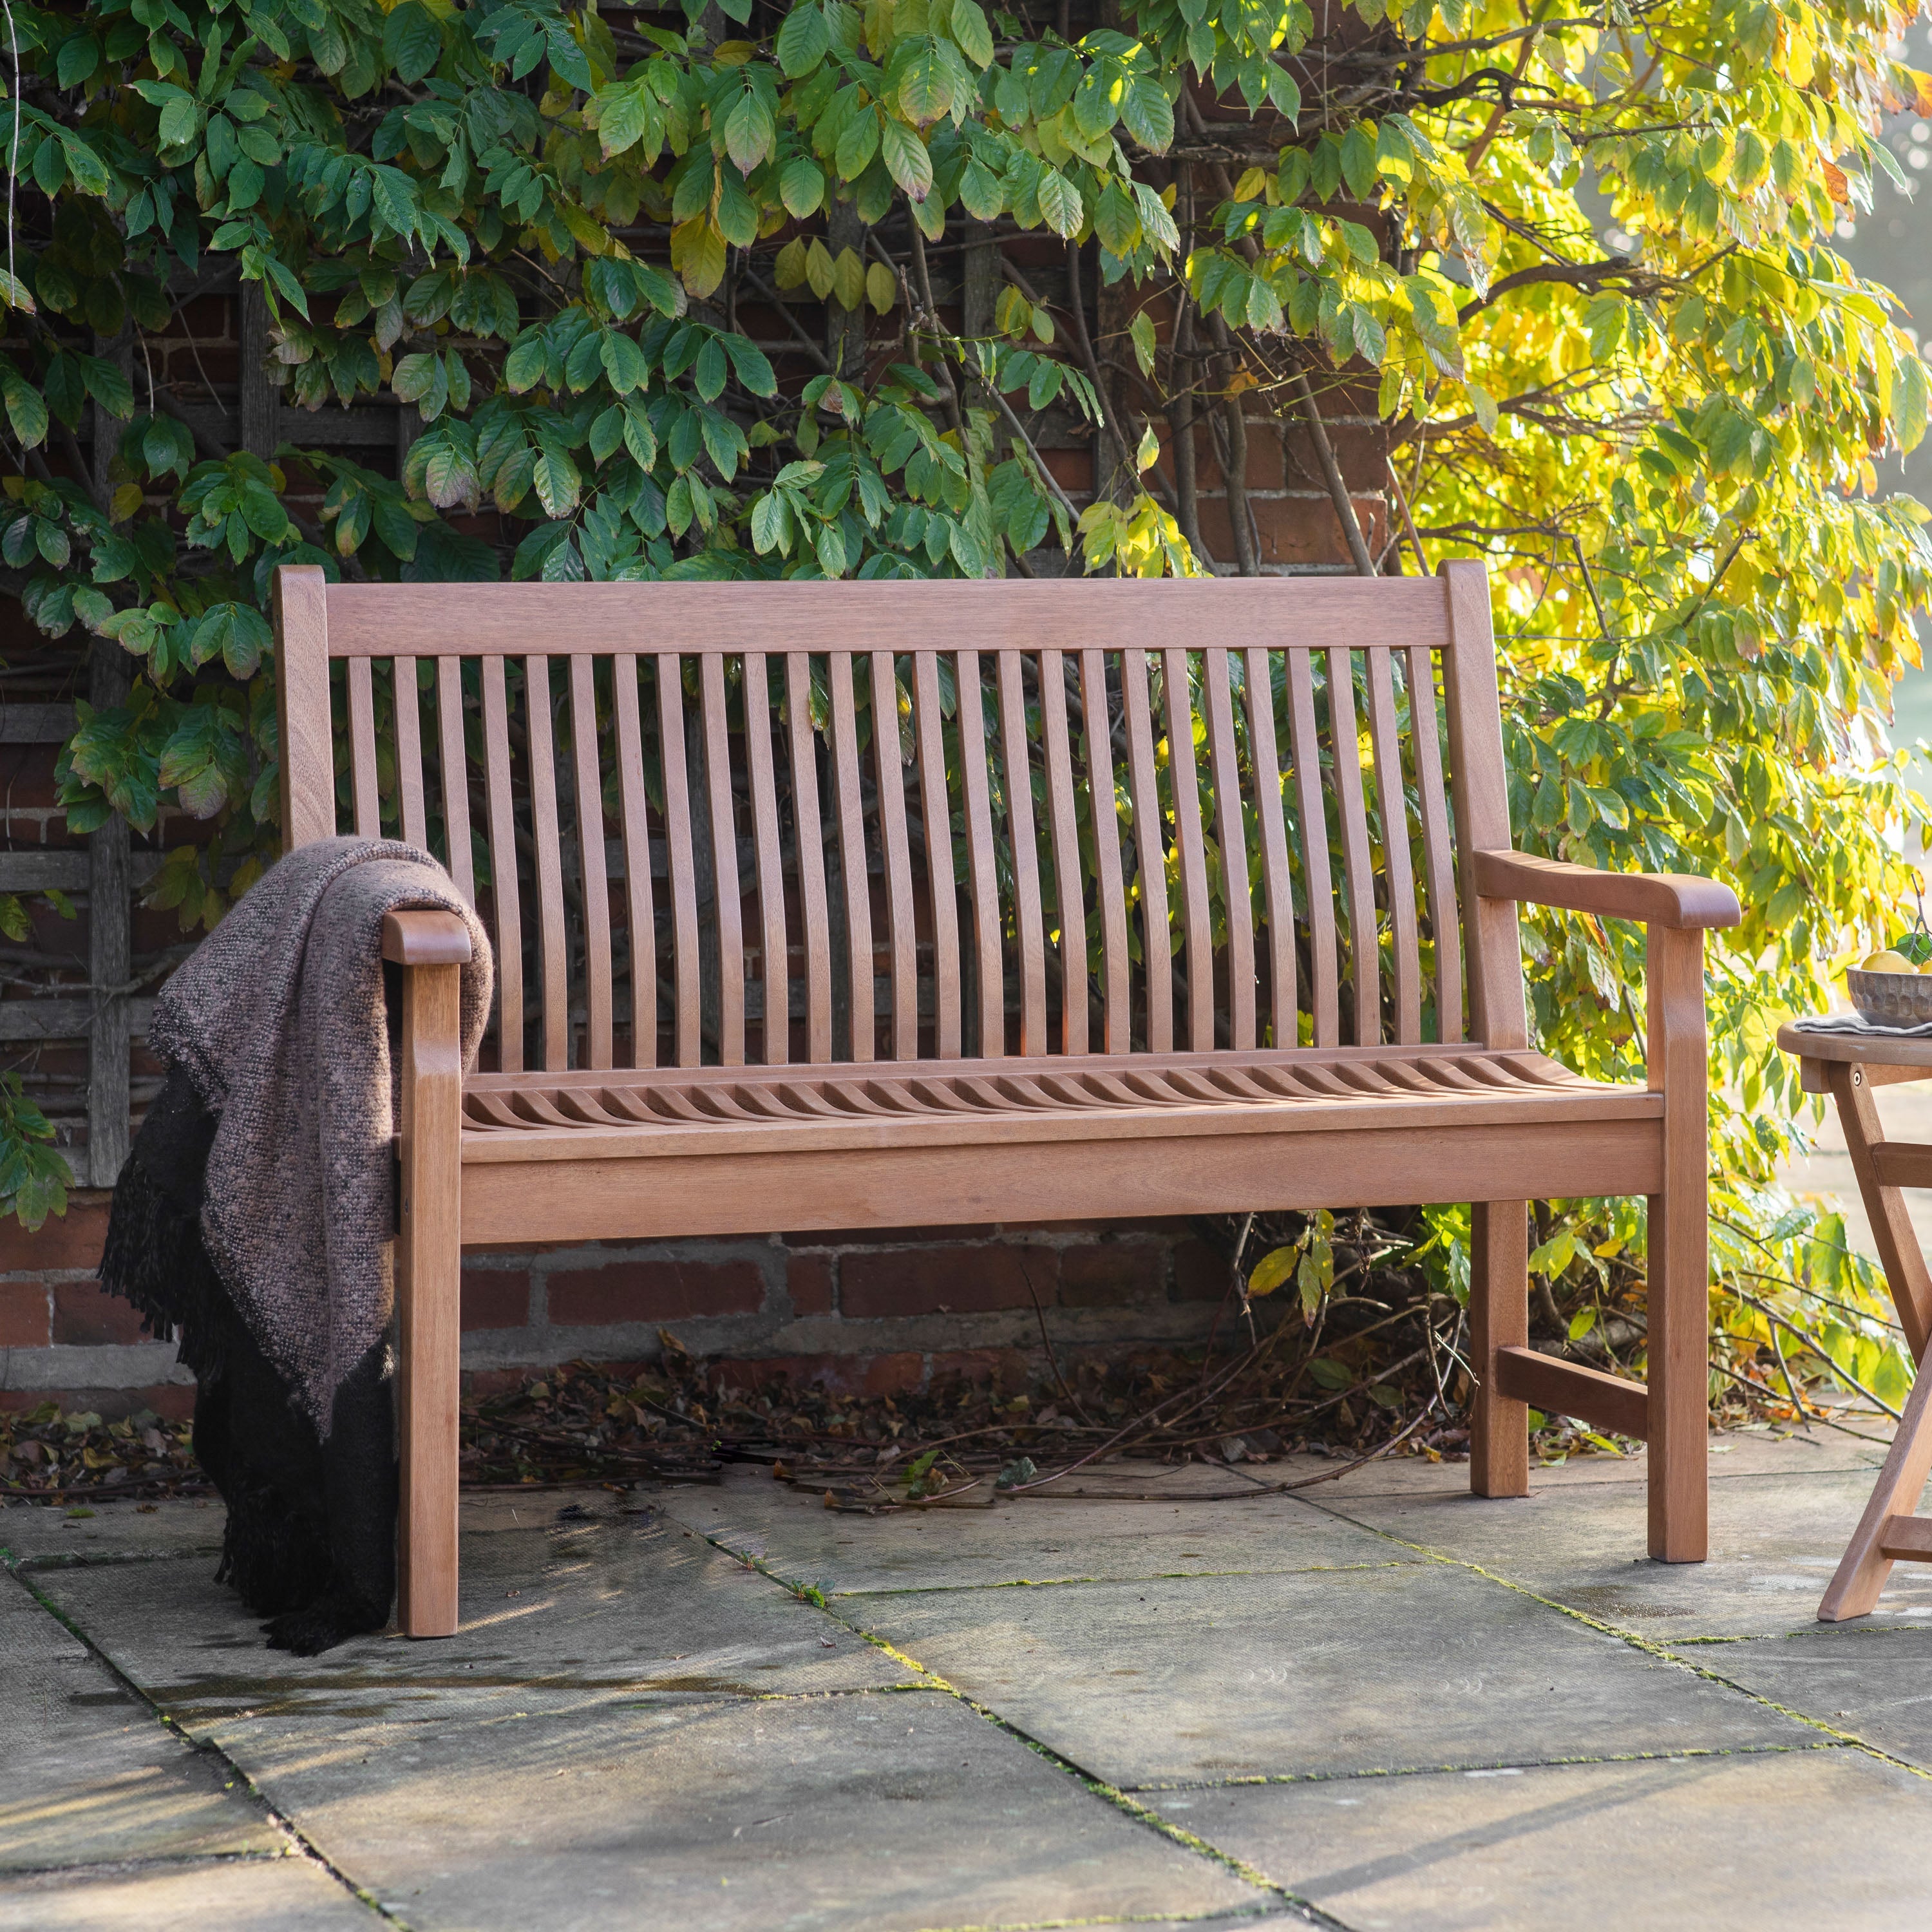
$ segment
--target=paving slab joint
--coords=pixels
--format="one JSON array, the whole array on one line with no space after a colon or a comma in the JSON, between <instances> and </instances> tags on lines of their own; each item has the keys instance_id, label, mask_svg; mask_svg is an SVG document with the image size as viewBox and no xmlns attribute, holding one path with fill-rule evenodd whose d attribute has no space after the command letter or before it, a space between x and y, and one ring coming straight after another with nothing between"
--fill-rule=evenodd
<instances>
[{"instance_id":1,"label":"paving slab joint","mask_svg":"<svg viewBox=\"0 0 1932 1932\"><path fill-rule=\"evenodd\" d=\"M16 1566L13 1574L40 1606L80 1643L116 1682L152 1712L164 1729L190 1750L225 1768L231 1787L240 1792L290 1843L282 1857L302 1857L315 1865L362 1904L404 1932L412 1932L406 1921L392 1911L330 1859L290 1818L272 1803L243 1768L219 1745L190 1736L109 1656L81 1624L36 1588L32 1575ZM195 1862L235 1862L236 1859L216 1859Z\"/></svg>"},{"instance_id":2,"label":"paving slab joint","mask_svg":"<svg viewBox=\"0 0 1932 1932\"><path fill-rule=\"evenodd\" d=\"M853 1624L835 1611L820 1586L792 1580L771 1568L765 1558L735 1549L704 1528L688 1526L703 1540L800 1600L811 1603L838 1624L922 1679L1075 1780L1090 1795L1145 1828L1199 1856L1290 1907L1303 1923L1330 1929L1328 1932L1352 1932L1352 1928L1238 1858L1138 1803L1130 1793L1100 1779L882 1637ZM1229 1916L1226 1911L1203 1915L1203 1923ZM1176 1923L1170 1913L1141 1922ZM1028 1932L1028 1928L1002 1927L997 1932ZM956 1932L978 1932L978 1928L961 1928Z\"/></svg>"},{"instance_id":3,"label":"paving slab joint","mask_svg":"<svg viewBox=\"0 0 1932 1932\"><path fill-rule=\"evenodd\" d=\"M1327 1504L1316 1502L1312 1506L1394 1544L1445 1567L1462 1570L1540 1605L1653 1659L1675 1666L1820 1733L1838 1743L1848 1745L1925 1782L1932 1783L1932 1771L1891 1754L1858 1736L1752 1690L1659 1642L1554 1599L1474 1562L1410 1540Z\"/></svg>"}]
</instances>

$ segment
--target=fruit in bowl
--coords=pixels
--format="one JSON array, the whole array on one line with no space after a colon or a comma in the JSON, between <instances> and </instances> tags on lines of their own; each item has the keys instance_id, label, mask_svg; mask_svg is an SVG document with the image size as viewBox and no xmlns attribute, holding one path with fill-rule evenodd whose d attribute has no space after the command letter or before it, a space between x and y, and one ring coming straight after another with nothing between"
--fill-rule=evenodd
<instances>
[{"instance_id":1,"label":"fruit in bowl","mask_svg":"<svg viewBox=\"0 0 1932 1932\"><path fill-rule=\"evenodd\" d=\"M1872 954L1863 961L1860 970L1869 973L1901 974L1918 974L1932 968L1932 960L1928 960L1925 967L1916 964L1895 948L1887 948Z\"/></svg>"}]
</instances>

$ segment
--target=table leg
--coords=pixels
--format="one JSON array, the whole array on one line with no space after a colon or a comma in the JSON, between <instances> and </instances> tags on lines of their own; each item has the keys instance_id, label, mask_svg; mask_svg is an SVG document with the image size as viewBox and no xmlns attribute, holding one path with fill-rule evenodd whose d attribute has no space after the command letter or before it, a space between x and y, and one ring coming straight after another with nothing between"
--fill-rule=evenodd
<instances>
[{"instance_id":1,"label":"table leg","mask_svg":"<svg viewBox=\"0 0 1932 1932\"><path fill-rule=\"evenodd\" d=\"M1932 1279L1898 1187L1879 1180L1872 1151L1885 1138L1871 1088L1861 1066L1834 1061L1824 1069L1836 1102L1850 1157L1888 1284L1916 1363L1924 1360L1932 1326Z\"/></svg>"},{"instance_id":2,"label":"table leg","mask_svg":"<svg viewBox=\"0 0 1932 1932\"><path fill-rule=\"evenodd\" d=\"M1918 1375L1874 1490L1816 1614L1820 1622L1834 1622L1868 1615L1899 1556L1923 1560L1932 1550L1920 1549L1910 1528L1932 1462L1932 1376ZM1932 1323L1932 1280L1898 1186L1880 1180L1874 1152L1885 1140L1870 1086L1862 1066L1828 1062L1825 1069L1892 1296L1915 1360L1923 1364Z\"/></svg>"}]
</instances>

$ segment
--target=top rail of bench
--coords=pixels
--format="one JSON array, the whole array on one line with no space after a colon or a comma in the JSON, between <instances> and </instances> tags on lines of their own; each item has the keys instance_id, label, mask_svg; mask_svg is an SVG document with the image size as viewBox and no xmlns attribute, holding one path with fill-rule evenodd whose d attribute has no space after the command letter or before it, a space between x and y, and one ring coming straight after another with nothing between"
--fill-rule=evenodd
<instances>
[{"instance_id":1,"label":"top rail of bench","mask_svg":"<svg viewBox=\"0 0 1932 1932\"><path fill-rule=\"evenodd\" d=\"M711 583L329 585L326 592L326 646L330 658L515 655L538 649L556 656L675 650L682 656L767 650L944 651L968 644L981 650L1186 646L1311 650L1339 646L1444 649L1452 638L1444 578L1372 579L1040 580Z\"/></svg>"}]
</instances>

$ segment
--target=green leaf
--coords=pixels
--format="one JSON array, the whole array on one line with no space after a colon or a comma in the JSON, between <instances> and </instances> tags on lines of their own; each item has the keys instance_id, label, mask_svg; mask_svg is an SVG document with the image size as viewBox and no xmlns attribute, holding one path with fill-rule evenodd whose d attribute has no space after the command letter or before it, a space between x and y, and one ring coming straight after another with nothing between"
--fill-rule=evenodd
<instances>
[{"instance_id":1,"label":"green leaf","mask_svg":"<svg viewBox=\"0 0 1932 1932\"><path fill-rule=\"evenodd\" d=\"M434 18L417 0L405 0L387 15L382 34L385 58L405 85L414 86L434 70L442 55L442 36Z\"/></svg>"},{"instance_id":2,"label":"green leaf","mask_svg":"<svg viewBox=\"0 0 1932 1932\"><path fill-rule=\"evenodd\" d=\"M883 129L883 153L888 170L896 183L914 201L923 200L931 189L933 179L932 164L926 146L911 129L898 121L886 121Z\"/></svg>"},{"instance_id":3,"label":"green leaf","mask_svg":"<svg viewBox=\"0 0 1932 1932\"><path fill-rule=\"evenodd\" d=\"M995 220L1005 208L1005 194L1001 178L976 158L969 162L962 175L958 190L962 202L968 214L980 220Z\"/></svg>"},{"instance_id":4,"label":"green leaf","mask_svg":"<svg viewBox=\"0 0 1932 1932\"><path fill-rule=\"evenodd\" d=\"M566 516L576 507L581 485L580 474L566 452L546 448L536 456L532 480L547 514L554 518Z\"/></svg>"},{"instance_id":5,"label":"green leaf","mask_svg":"<svg viewBox=\"0 0 1932 1932\"><path fill-rule=\"evenodd\" d=\"M725 118L724 130L727 152L742 174L748 174L770 154L776 134L776 123L770 108L757 90L748 88L740 97Z\"/></svg>"},{"instance_id":6,"label":"green leaf","mask_svg":"<svg viewBox=\"0 0 1932 1932\"><path fill-rule=\"evenodd\" d=\"M1142 76L1136 80L1126 93L1121 106L1121 119L1134 140L1150 152L1163 154L1172 144L1174 132L1174 110L1162 87L1152 77Z\"/></svg>"},{"instance_id":7,"label":"green leaf","mask_svg":"<svg viewBox=\"0 0 1932 1932\"><path fill-rule=\"evenodd\" d=\"M830 46L830 36L823 10L817 4L795 4L788 14L777 36L775 50L782 69L788 78L798 79L808 74L823 61Z\"/></svg>"},{"instance_id":8,"label":"green leaf","mask_svg":"<svg viewBox=\"0 0 1932 1932\"><path fill-rule=\"evenodd\" d=\"M976 0L952 0L948 22L951 34L966 58L975 68L982 70L991 65L995 55L995 42L985 13Z\"/></svg>"},{"instance_id":9,"label":"green leaf","mask_svg":"<svg viewBox=\"0 0 1932 1932\"><path fill-rule=\"evenodd\" d=\"M770 362L758 346L742 335L731 334L720 338L739 382L750 394L767 398L777 393L776 378Z\"/></svg>"},{"instance_id":10,"label":"green leaf","mask_svg":"<svg viewBox=\"0 0 1932 1932\"><path fill-rule=\"evenodd\" d=\"M1136 311L1129 326L1129 334L1136 360L1143 376L1151 376L1154 369L1156 351L1156 332L1153 320L1145 310Z\"/></svg>"},{"instance_id":11,"label":"green leaf","mask_svg":"<svg viewBox=\"0 0 1932 1932\"><path fill-rule=\"evenodd\" d=\"M1264 1297L1272 1293L1293 1277L1302 1252L1298 1246L1277 1247L1266 1255L1256 1265L1247 1280L1246 1292L1250 1297Z\"/></svg>"},{"instance_id":12,"label":"green leaf","mask_svg":"<svg viewBox=\"0 0 1932 1932\"><path fill-rule=\"evenodd\" d=\"M1078 234L1084 218L1084 209L1078 190L1060 174L1049 171L1044 176L1039 189L1039 202L1041 214L1057 233L1070 238Z\"/></svg>"},{"instance_id":13,"label":"green leaf","mask_svg":"<svg viewBox=\"0 0 1932 1932\"><path fill-rule=\"evenodd\" d=\"M602 339L602 363L613 389L620 396L644 388L650 379L650 367L641 347L633 338L614 331L605 333Z\"/></svg>"},{"instance_id":14,"label":"green leaf","mask_svg":"<svg viewBox=\"0 0 1932 1932\"><path fill-rule=\"evenodd\" d=\"M1894 378L1891 407L1891 424L1901 451L1909 453L1917 448L1927 433L1929 402L1932 402L1932 384L1929 384L1927 366L1918 355L1909 352L1900 356Z\"/></svg>"},{"instance_id":15,"label":"green leaf","mask_svg":"<svg viewBox=\"0 0 1932 1932\"><path fill-rule=\"evenodd\" d=\"M253 676L264 656L271 650L272 639L268 625L257 610L230 602L213 607L196 628L190 647L190 662L197 667L218 656L232 675L243 681ZM178 782L164 778L163 783Z\"/></svg>"},{"instance_id":16,"label":"green leaf","mask_svg":"<svg viewBox=\"0 0 1932 1932\"><path fill-rule=\"evenodd\" d=\"M898 93L898 104L907 118L921 127L935 122L950 113L955 99L952 72L933 44L928 41L915 52L902 72Z\"/></svg>"},{"instance_id":17,"label":"green leaf","mask_svg":"<svg viewBox=\"0 0 1932 1932\"><path fill-rule=\"evenodd\" d=\"M9 424L15 436L26 448L36 448L45 441L50 427L48 412L40 394L10 366L0 367L0 394L4 396Z\"/></svg>"},{"instance_id":18,"label":"green leaf","mask_svg":"<svg viewBox=\"0 0 1932 1932\"><path fill-rule=\"evenodd\" d=\"M823 170L810 158L801 156L788 163L780 176L779 196L788 213L801 220L817 212L823 202L826 181Z\"/></svg>"}]
</instances>

